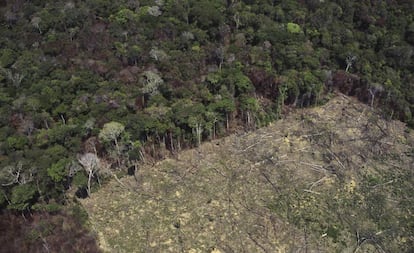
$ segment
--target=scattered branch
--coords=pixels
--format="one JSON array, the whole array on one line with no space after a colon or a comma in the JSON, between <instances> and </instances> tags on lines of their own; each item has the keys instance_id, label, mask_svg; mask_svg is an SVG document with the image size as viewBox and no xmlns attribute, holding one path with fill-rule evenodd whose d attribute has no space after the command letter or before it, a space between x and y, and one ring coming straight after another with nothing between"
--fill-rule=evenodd
<instances>
[{"instance_id":1,"label":"scattered branch","mask_svg":"<svg viewBox=\"0 0 414 253\"><path fill-rule=\"evenodd\" d=\"M341 167L345 170L346 170L346 168L340 160L335 153L334 153L328 148L327 150L335 159Z\"/></svg>"},{"instance_id":2,"label":"scattered branch","mask_svg":"<svg viewBox=\"0 0 414 253\"><path fill-rule=\"evenodd\" d=\"M262 140L270 137L274 137L273 136L269 134L267 135L262 136L260 140L253 144L248 146L248 147L242 150L241 152L245 152L251 148L261 143L262 142L264 141ZM279 141L283 139L284 138L278 138L280 139L276 139L275 141Z\"/></svg>"},{"instance_id":3,"label":"scattered branch","mask_svg":"<svg viewBox=\"0 0 414 253\"><path fill-rule=\"evenodd\" d=\"M325 173L327 172L325 168L321 165L315 164L304 162L299 162L299 164L306 165L310 167L310 169L321 173Z\"/></svg>"},{"instance_id":4,"label":"scattered branch","mask_svg":"<svg viewBox=\"0 0 414 253\"><path fill-rule=\"evenodd\" d=\"M318 184L323 181L328 177L325 176L320 179L312 183L312 184L309 189L309 190L313 190L311 189L316 186Z\"/></svg>"},{"instance_id":5,"label":"scattered branch","mask_svg":"<svg viewBox=\"0 0 414 253\"><path fill-rule=\"evenodd\" d=\"M321 193L306 189L305 189L302 191L315 194L320 195Z\"/></svg>"},{"instance_id":6,"label":"scattered branch","mask_svg":"<svg viewBox=\"0 0 414 253\"><path fill-rule=\"evenodd\" d=\"M261 169L260 172L261 174L272 187L275 191L275 192L279 193L280 192L280 188L279 190L278 187L271 181L269 177L264 171L264 170Z\"/></svg>"}]
</instances>

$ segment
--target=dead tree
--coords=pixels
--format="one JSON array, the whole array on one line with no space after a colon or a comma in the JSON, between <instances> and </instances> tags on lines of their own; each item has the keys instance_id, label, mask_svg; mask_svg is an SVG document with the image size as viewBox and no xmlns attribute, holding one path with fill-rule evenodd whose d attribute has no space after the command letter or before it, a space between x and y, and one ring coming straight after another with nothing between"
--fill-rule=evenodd
<instances>
[{"instance_id":1,"label":"dead tree","mask_svg":"<svg viewBox=\"0 0 414 253\"><path fill-rule=\"evenodd\" d=\"M346 70L344 71L349 72L349 68L350 69L357 58L355 55L348 55L346 58L346 65L347 63Z\"/></svg>"},{"instance_id":2,"label":"dead tree","mask_svg":"<svg viewBox=\"0 0 414 253\"><path fill-rule=\"evenodd\" d=\"M88 178L87 189L88 196L90 196L91 192L91 181L93 177L97 172L99 169L99 165L98 167L99 161L99 159L96 154L92 153L85 153L87 154L80 155L78 156L78 160L80 164L81 164L88 174Z\"/></svg>"}]
</instances>

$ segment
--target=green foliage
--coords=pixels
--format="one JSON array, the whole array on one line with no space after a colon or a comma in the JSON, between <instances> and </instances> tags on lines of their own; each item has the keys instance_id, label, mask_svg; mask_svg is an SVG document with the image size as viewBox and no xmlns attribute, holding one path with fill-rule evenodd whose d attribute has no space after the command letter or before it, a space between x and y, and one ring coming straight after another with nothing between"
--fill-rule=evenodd
<instances>
[{"instance_id":1,"label":"green foliage","mask_svg":"<svg viewBox=\"0 0 414 253\"><path fill-rule=\"evenodd\" d=\"M209 1L204 0L198 1L193 2L190 11L189 15L190 21L194 22L197 26L203 29L211 29L218 26L222 23L223 19L222 10L223 12L224 7L220 1Z\"/></svg>"},{"instance_id":2,"label":"green foliage","mask_svg":"<svg viewBox=\"0 0 414 253\"><path fill-rule=\"evenodd\" d=\"M194 103L186 99L182 99L184 100L180 100L173 105L172 109L173 113L173 117L176 123L185 127L191 125L190 120L191 118L191 122L195 121L195 119L200 119L200 121L203 117L203 112L204 114L205 110L204 106L200 103Z\"/></svg>"},{"instance_id":3,"label":"green foliage","mask_svg":"<svg viewBox=\"0 0 414 253\"><path fill-rule=\"evenodd\" d=\"M110 16L110 21L116 22L117 24L121 25L125 25L130 22L138 19L138 15L131 10L129 9L122 9L117 12L117 13Z\"/></svg>"},{"instance_id":4,"label":"green foliage","mask_svg":"<svg viewBox=\"0 0 414 253\"><path fill-rule=\"evenodd\" d=\"M78 172L73 176L72 181L72 182L74 186L82 188L82 187L86 187L87 185L88 178L87 177L83 172Z\"/></svg>"},{"instance_id":5,"label":"green foliage","mask_svg":"<svg viewBox=\"0 0 414 253\"><path fill-rule=\"evenodd\" d=\"M73 203L75 204L71 205L68 211L68 213L72 216L83 225L87 225L86 224L88 220L88 214L79 203Z\"/></svg>"},{"instance_id":6,"label":"green foliage","mask_svg":"<svg viewBox=\"0 0 414 253\"><path fill-rule=\"evenodd\" d=\"M0 207L4 207L7 203L6 195L4 194L6 194L4 190L2 189L0 189Z\"/></svg>"},{"instance_id":7,"label":"green foliage","mask_svg":"<svg viewBox=\"0 0 414 253\"><path fill-rule=\"evenodd\" d=\"M163 83L163 79L155 72L151 71L145 71L142 76L142 81L141 81L143 85L142 92L147 95L152 96L158 94L160 85L164 84Z\"/></svg>"},{"instance_id":8,"label":"green foliage","mask_svg":"<svg viewBox=\"0 0 414 253\"><path fill-rule=\"evenodd\" d=\"M23 136L10 136L12 137L8 137L6 141L9 149L16 150L23 150L25 146L28 142L27 138Z\"/></svg>"},{"instance_id":9,"label":"green foliage","mask_svg":"<svg viewBox=\"0 0 414 253\"><path fill-rule=\"evenodd\" d=\"M61 210L62 210L62 205L56 203L42 204L38 203L34 205L33 204L32 208L34 211L38 211L51 213L55 213Z\"/></svg>"},{"instance_id":10,"label":"green foliage","mask_svg":"<svg viewBox=\"0 0 414 253\"><path fill-rule=\"evenodd\" d=\"M118 122L109 122L104 125L99 134L99 137L102 141L107 142L112 142L117 140L124 131L125 129L124 125Z\"/></svg>"},{"instance_id":11,"label":"green foliage","mask_svg":"<svg viewBox=\"0 0 414 253\"><path fill-rule=\"evenodd\" d=\"M254 89L253 85L250 79L239 70L235 70L237 71L232 71L227 78L226 78L228 82L230 87L233 86L235 87L235 92L236 92L235 96L237 96L241 94L248 93L252 92Z\"/></svg>"},{"instance_id":12,"label":"green foliage","mask_svg":"<svg viewBox=\"0 0 414 253\"><path fill-rule=\"evenodd\" d=\"M240 99L240 108L243 110L254 112L258 111L259 109L259 104L256 98L246 96L242 96Z\"/></svg>"},{"instance_id":13,"label":"green foliage","mask_svg":"<svg viewBox=\"0 0 414 253\"><path fill-rule=\"evenodd\" d=\"M216 101L210 104L209 107L212 111L215 111L220 113L224 116L225 116L224 114L233 112L234 110L235 112L236 106L234 100L227 97L223 97L219 96L216 100Z\"/></svg>"},{"instance_id":14,"label":"green foliage","mask_svg":"<svg viewBox=\"0 0 414 253\"><path fill-rule=\"evenodd\" d=\"M19 211L23 211L28 209L33 203L37 193L35 186L31 184L22 184L24 185L20 185L13 187L10 200L11 204L7 208L14 209Z\"/></svg>"},{"instance_id":15,"label":"green foliage","mask_svg":"<svg viewBox=\"0 0 414 253\"><path fill-rule=\"evenodd\" d=\"M169 115L171 111L171 109L167 107L163 106L152 106L145 109L145 113L151 117L147 120L145 126L145 130L148 132L158 134L164 134L171 126L169 118Z\"/></svg>"},{"instance_id":16,"label":"green foliage","mask_svg":"<svg viewBox=\"0 0 414 253\"><path fill-rule=\"evenodd\" d=\"M16 52L11 49L7 48L5 48L0 50L0 67L4 68L8 68L9 67L16 61L17 57L17 56Z\"/></svg>"},{"instance_id":17,"label":"green foliage","mask_svg":"<svg viewBox=\"0 0 414 253\"><path fill-rule=\"evenodd\" d=\"M302 31L299 25L295 23L290 23L292 22L288 23L287 22L286 28L289 33L301 33Z\"/></svg>"},{"instance_id":18,"label":"green foliage","mask_svg":"<svg viewBox=\"0 0 414 253\"><path fill-rule=\"evenodd\" d=\"M132 161L138 161L142 159L142 155L143 155L141 151L142 149L142 143L139 141L134 141L133 143L132 141L132 146L128 152L129 159Z\"/></svg>"},{"instance_id":19,"label":"green foliage","mask_svg":"<svg viewBox=\"0 0 414 253\"><path fill-rule=\"evenodd\" d=\"M70 161L68 159L62 158L64 159L61 159L57 162L51 165L47 170L48 174L54 182L61 182L65 180L69 173L67 169L67 167Z\"/></svg>"},{"instance_id":20,"label":"green foliage","mask_svg":"<svg viewBox=\"0 0 414 253\"><path fill-rule=\"evenodd\" d=\"M65 156L66 153L67 155L67 151L63 146L59 145L55 145L45 150L45 155L52 160L58 160Z\"/></svg>"}]
</instances>

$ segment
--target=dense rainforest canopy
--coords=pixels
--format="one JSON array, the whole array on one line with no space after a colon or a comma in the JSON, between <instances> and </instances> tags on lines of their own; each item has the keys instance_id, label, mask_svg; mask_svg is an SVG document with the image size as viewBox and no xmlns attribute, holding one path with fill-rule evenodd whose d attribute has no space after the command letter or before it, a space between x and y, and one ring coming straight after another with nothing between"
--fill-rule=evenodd
<instances>
[{"instance_id":1,"label":"dense rainforest canopy","mask_svg":"<svg viewBox=\"0 0 414 253\"><path fill-rule=\"evenodd\" d=\"M335 90L351 95L383 111L385 116L414 125L414 2L409 0L360 1L318 0L251 1L195 0L95 0L81 1L1 0L0 53L0 205L5 208L22 211L32 209L53 210L65 202L67 190L78 191L78 195L85 195L105 177L134 166L140 161L153 161L184 148L196 146L203 141L220 137L232 132L257 128L277 119L290 108L312 106L324 103Z\"/></svg>"}]
</instances>

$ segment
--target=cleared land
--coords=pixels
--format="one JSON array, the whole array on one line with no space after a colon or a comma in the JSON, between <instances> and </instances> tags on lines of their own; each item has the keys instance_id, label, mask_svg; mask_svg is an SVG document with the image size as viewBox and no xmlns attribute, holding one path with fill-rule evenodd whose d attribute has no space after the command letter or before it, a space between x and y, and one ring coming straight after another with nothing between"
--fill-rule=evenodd
<instances>
[{"instance_id":1,"label":"cleared land","mask_svg":"<svg viewBox=\"0 0 414 253\"><path fill-rule=\"evenodd\" d=\"M120 182L111 181L88 199L81 201L90 216L91 227L98 235L101 247L108 252L339 252L410 252L413 248L414 234L413 198L414 186L413 172L414 164L413 151L414 135L400 122L383 120L370 108L346 96L338 96L322 107L298 110L270 126L250 133L235 135L203 144L199 148L182 152L175 159L166 159L153 166L141 166L135 177L123 177Z\"/></svg>"}]
</instances>

